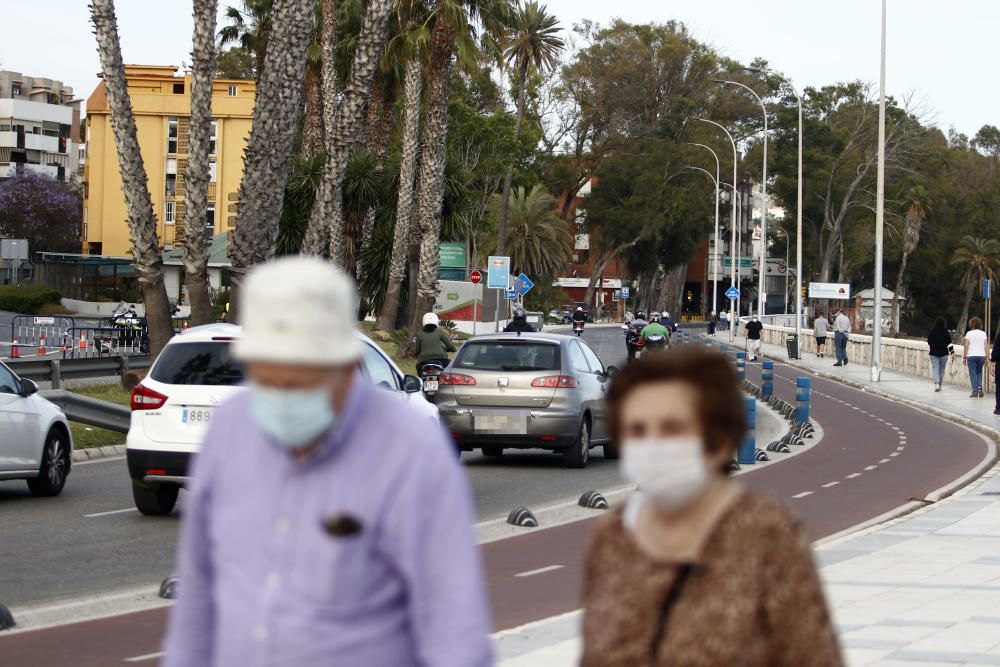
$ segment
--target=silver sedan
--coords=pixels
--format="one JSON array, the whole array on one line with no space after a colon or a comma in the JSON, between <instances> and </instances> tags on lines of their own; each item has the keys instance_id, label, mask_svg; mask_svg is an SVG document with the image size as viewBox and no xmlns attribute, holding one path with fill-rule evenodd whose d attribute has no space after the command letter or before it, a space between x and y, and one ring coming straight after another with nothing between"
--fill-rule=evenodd
<instances>
[{"instance_id":1,"label":"silver sedan","mask_svg":"<svg viewBox=\"0 0 1000 667\"><path fill-rule=\"evenodd\" d=\"M606 419L605 396L615 367L605 367L593 350L583 341L575 337L539 333L511 334L477 336L464 344L440 378L440 388L435 400L443 420L461 449L467 452L480 447L486 456L500 456L505 448L562 451L566 467L581 468L587 465L591 447L603 445L605 458L618 458L618 452L610 441Z\"/></svg>"}]
</instances>

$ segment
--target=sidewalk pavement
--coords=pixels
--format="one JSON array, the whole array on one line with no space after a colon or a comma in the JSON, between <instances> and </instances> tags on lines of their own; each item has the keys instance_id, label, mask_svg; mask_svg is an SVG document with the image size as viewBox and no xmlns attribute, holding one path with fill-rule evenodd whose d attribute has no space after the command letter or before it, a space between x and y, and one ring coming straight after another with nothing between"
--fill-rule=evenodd
<instances>
[{"instance_id":1,"label":"sidewalk pavement","mask_svg":"<svg viewBox=\"0 0 1000 667\"><path fill-rule=\"evenodd\" d=\"M981 477L947 498L897 519L818 544L816 555L848 665L852 666L923 667L942 665L978 667L1000 663L1000 467L995 464ZM1000 418L992 415L993 400L970 398L966 390L946 386L937 394L929 380L883 370L881 383L872 383L868 366L849 364L845 367L833 367L834 360L812 358L793 362L803 368L829 376L836 375L854 385L927 407L929 411L948 413L984 433L1000 426ZM578 664L580 652L579 628L581 615L579 611L496 635L499 667L568 667ZM787 360L784 348L765 344L761 352L777 360ZM729 337L722 331L715 339L722 343Z\"/></svg>"}]
</instances>

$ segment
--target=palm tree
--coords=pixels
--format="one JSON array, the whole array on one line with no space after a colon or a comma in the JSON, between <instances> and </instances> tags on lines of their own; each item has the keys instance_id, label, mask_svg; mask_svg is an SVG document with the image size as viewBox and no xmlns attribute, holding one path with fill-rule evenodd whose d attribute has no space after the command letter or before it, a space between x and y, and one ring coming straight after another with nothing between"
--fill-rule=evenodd
<instances>
[{"instance_id":1,"label":"palm tree","mask_svg":"<svg viewBox=\"0 0 1000 667\"><path fill-rule=\"evenodd\" d=\"M504 46L504 60L509 65L513 65L517 74L517 111L515 125L515 138L519 137L525 114L528 76L531 67L540 72L556 67L560 53L566 44L557 35L560 29L558 20L547 12L547 7L531 0L517 10L513 28ZM502 199L498 215L498 238L496 252L503 256L506 250L508 214L514 170L513 159L506 172L503 188Z\"/></svg>"},{"instance_id":2,"label":"palm tree","mask_svg":"<svg viewBox=\"0 0 1000 667\"><path fill-rule=\"evenodd\" d=\"M955 252L950 262L964 271L959 285L966 290L964 307L958 325L957 332L961 336L966 328L971 301L976 288L986 279L995 280L997 267L1000 266L1000 241L966 235Z\"/></svg>"},{"instance_id":3,"label":"palm tree","mask_svg":"<svg viewBox=\"0 0 1000 667\"><path fill-rule=\"evenodd\" d=\"M448 105L453 61L457 53L461 61L472 62L481 45L495 49L494 36L505 34L512 21L511 0L435 0L428 19L432 25L427 72L426 105L423 142L418 175L417 229L419 233L419 270L416 278L414 307L411 322L411 330L416 330L422 315L430 310L435 296L438 277L442 205L445 187L445 167L447 155L447 137ZM479 33L480 26L484 33L481 40Z\"/></svg>"},{"instance_id":4,"label":"palm tree","mask_svg":"<svg viewBox=\"0 0 1000 667\"><path fill-rule=\"evenodd\" d=\"M266 260L274 254L285 189L289 177L297 134L301 103L306 55L312 38L315 0L276 0L270 15L271 30L268 35L268 45L257 87L253 123L245 152L244 169L238 197L237 224L230 250L234 287L238 288L246 271L255 264Z\"/></svg>"},{"instance_id":5,"label":"palm tree","mask_svg":"<svg viewBox=\"0 0 1000 667\"><path fill-rule=\"evenodd\" d=\"M328 253L335 262L343 264L345 257L345 220L343 204L343 184L346 167L351 153L361 143L365 108L371 91L372 83L387 39L389 15L393 6L393 0L370 0L367 5L364 21L355 45L350 71L333 121L332 141L328 141L326 147L326 165L306 234L304 251L319 254ZM331 61L324 61L324 84L329 70L331 78L335 76L335 64ZM328 247L322 247L323 229L327 229ZM323 56L328 56L326 42L328 36L324 34ZM324 122L332 120L327 114ZM324 99L328 94L324 86Z\"/></svg>"},{"instance_id":6,"label":"palm tree","mask_svg":"<svg viewBox=\"0 0 1000 667\"><path fill-rule=\"evenodd\" d=\"M558 215L555 198L540 185L535 184L529 192L522 186L515 188L509 201L509 222L511 234L505 251L511 258L512 269L516 273L523 272L530 276L540 278L556 276L564 269L571 256L573 239L568 226ZM483 256L496 255L497 237L491 228L479 242L478 252ZM498 221L503 202L502 195L495 194L490 200L489 215Z\"/></svg>"},{"instance_id":7,"label":"palm tree","mask_svg":"<svg viewBox=\"0 0 1000 667\"><path fill-rule=\"evenodd\" d=\"M209 149L211 130L211 111L213 76L216 66L215 32L218 0L194 0L194 28L193 32L191 106L186 169L184 173L185 189L184 228L184 271L190 300L192 325L207 324L214 320L209 290L207 267L209 257L206 221L209 174Z\"/></svg>"},{"instance_id":8,"label":"palm tree","mask_svg":"<svg viewBox=\"0 0 1000 667\"><path fill-rule=\"evenodd\" d=\"M899 295L903 287L904 276L909 257L916 248L919 242L922 224L931 208L931 203L929 194L923 186L918 185L909 189L906 194L906 211L904 225L903 243L900 268L898 273L893 300L893 316L894 330L898 335L900 324Z\"/></svg>"},{"instance_id":9,"label":"palm tree","mask_svg":"<svg viewBox=\"0 0 1000 667\"><path fill-rule=\"evenodd\" d=\"M259 81L263 73L268 42L272 29L272 11L275 0L242 0L242 8L227 6L225 14L228 23L219 30L219 46L223 47L234 44L253 55L255 64L254 69L255 81Z\"/></svg>"},{"instance_id":10,"label":"palm tree","mask_svg":"<svg viewBox=\"0 0 1000 667\"><path fill-rule=\"evenodd\" d=\"M118 157L123 191L128 212L128 222L140 285L148 323L151 354L156 357L173 333L168 300L163 277L162 253L145 169L139 145L135 120L128 91L118 32L114 0L92 0L91 13L106 91Z\"/></svg>"}]
</instances>

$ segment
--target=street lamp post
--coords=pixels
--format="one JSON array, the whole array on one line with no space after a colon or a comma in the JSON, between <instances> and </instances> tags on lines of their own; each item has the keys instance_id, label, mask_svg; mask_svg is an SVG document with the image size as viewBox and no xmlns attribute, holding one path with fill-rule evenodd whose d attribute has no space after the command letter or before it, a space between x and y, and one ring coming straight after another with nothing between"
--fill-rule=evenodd
<instances>
[{"instance_id":1,"label":"street lamp post","mask_svg":"<svg viewBox=\"0 0 1000 667\"><path fill-rule=\"evenodd\" d=\"M882 0L881 13L881 41L880 86L878 137L877 187L876 198L876 236L874 290L874 306L871 377L872 382L879 382L881 373L882 294L884 211L885 145L885 113L886 103L885 92L886 70L886 0Z\"/></svg>"},{"instance_id":2,"label":"street lamp post","mask_svg":"<svg viewBox=\"0 0 1000 667\"><path fill-rule=\"evenodd\" d=\"M732 255L731 286L738 289L737 274L738 269L736 232L737 228L737 200L735 196L732 201L731 234L731 242L730 251ZM738 154L736 143L731 134L724 126L714 121L703 118L695 118L695 120L716 126L724 132L731 143L733 151L733 181L734 191L737 180ZM730 300L730 342L734 342L734 325L736 313L735 308L735 300Z\"/></svg>"},{"instance_id":3,"label":"street lamp post","mask_svg":"<svg viewBox=\"0 0 1000 667\"><path fill-rule=\"evenodd\" d=\"M712 305L712 314L714 315L718 312L717 307L719 264L718 266L719 246L719 200L720 178L720 162L717 153L710 147L704 144L697 143L693 143L689 145L701 147L709 151L715 159L716 164L715 189L715 213L714 236L714 251L712 263L713 284Z\"/></svg>"},{"instance_id":4,"label":"street lamp post","mask_svg":"<svg viewBox=\"0 0 1000 667\"><path fill-rule=\"evenodd\" d=\"M758 305L758 312L761 319L765 314L766 297L765 280L765 270L767 250L767 164L768 142L768 119L767 110L762 99L752 88L740 82L725 80L713 80L717 83L741 87L751 93L757 100L762 108L764 123L764 137L763 156L762 179L761 183L762 191L761 236L761 247Z\"/></svg>"},{"instance_id":5,"label":"street lamp post","mask_svg":"<svg viewBox=\"0 0 1000 667\"><path fill-rule=\"evenodd\" d=\"M790 240L786 231L780 227L775 227L775 231L781 234L786 239L785 264L785 285L784 289L785 293L784 304L784 312L787 316L789 310L788 306L789 302L789 252Z\"/></svg>"}]
</instances>

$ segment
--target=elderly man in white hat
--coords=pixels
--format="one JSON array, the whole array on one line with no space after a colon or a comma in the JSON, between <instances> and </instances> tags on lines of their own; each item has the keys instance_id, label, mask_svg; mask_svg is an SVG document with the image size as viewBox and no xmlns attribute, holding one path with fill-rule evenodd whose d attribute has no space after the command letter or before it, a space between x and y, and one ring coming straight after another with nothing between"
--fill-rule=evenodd
<instances>
[{"instance_id":1,"label":"elderly man in white hat","mask_svg":"<svg viewBox=\"0 0 1000 667\"><path fill-rule=\"evenodd\" d=\"M219 408L205 439L184 504L179 558L180 596L170 615L164 663L167 667L236 666L287 667L485 667L493 662L488 637L491 625L483 591L481 565L473 534L470 495L452 444L407 403L359 378L356 365L362 349L354 328L356 293L348 276L320 259L295 257L264 264L250 274L241 293L242 335L233 350L245 363L250 388Z\"/></svg>"}]
</instances>

